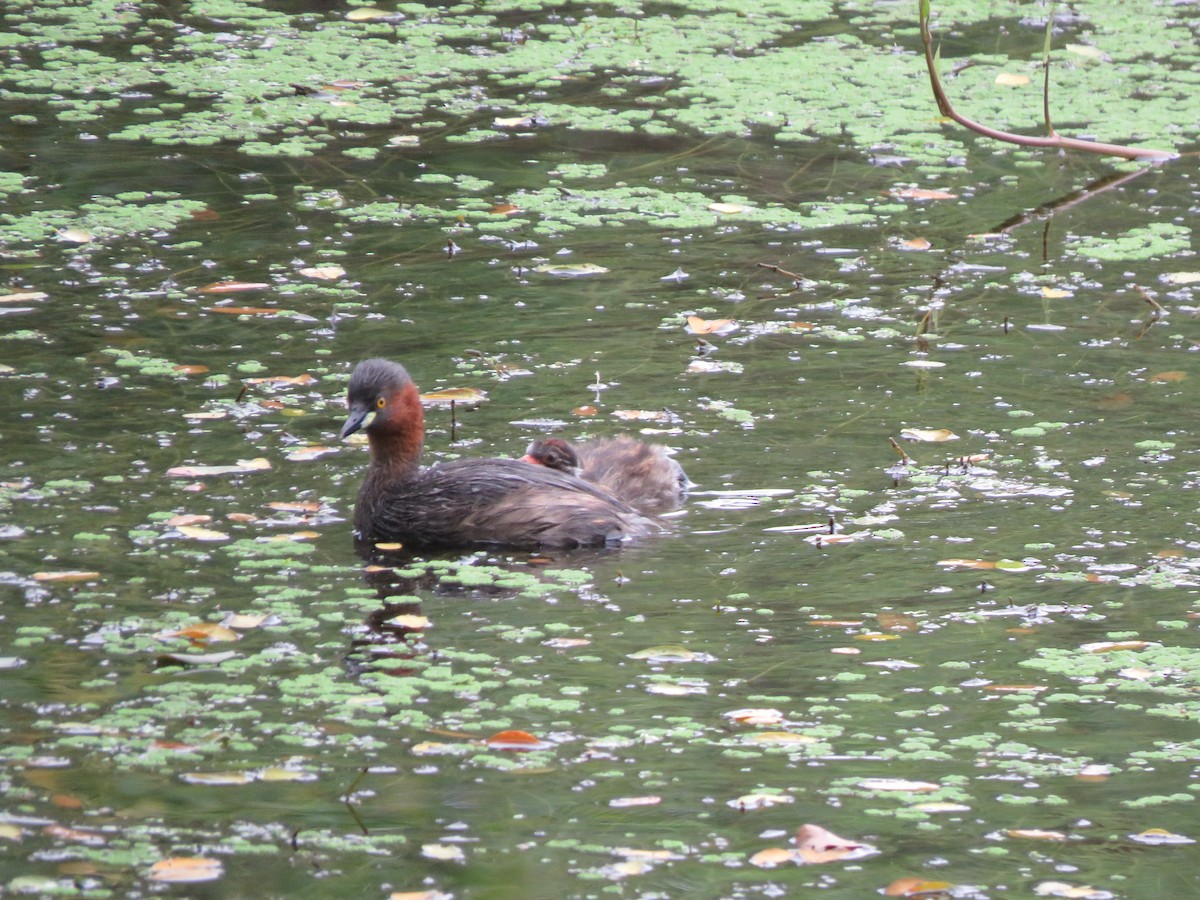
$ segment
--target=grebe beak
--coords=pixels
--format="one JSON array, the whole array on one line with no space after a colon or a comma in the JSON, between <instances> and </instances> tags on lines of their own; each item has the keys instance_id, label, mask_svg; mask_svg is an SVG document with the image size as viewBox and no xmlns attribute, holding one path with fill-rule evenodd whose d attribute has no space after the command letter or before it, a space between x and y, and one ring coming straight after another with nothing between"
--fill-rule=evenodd
<instances>
[{"instance_id":1,"label":"grebe beak","mask_svg":"<svg viewBox=\"0 0 1200 900\"><path fill-rule=\"evenodd\" d=\"M342 428L340 435L343 439L356 432L362 428L365 421L373 411L364 405L355 404L350 406L348 418Z\"/></svg>"}]
</instances>

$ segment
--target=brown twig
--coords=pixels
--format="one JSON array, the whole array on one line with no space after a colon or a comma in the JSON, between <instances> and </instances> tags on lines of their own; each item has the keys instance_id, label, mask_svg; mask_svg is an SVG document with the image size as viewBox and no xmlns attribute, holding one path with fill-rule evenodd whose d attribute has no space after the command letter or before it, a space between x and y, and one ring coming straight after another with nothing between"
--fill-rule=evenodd
<instances>
[{"instance_id":1,"label":"brown twig","mask_svg":"<svg viewBox=\"0 0 1200 900\"><path fill-rule=\"evenodd\" d=\"M1131 286L1146 303L1150 305L1156 317L1163 315L1167 311L1144 289L1136 284Z\"/></svg>"},{"instance_id":2,"label":"brown twig","mask_svg":"<svg viewBox=\"0 0 1200 900\"><path fill-rule=\"evenodd\" d=\"M937 63L930 26L930 0L919 0L919 18L920 32L933 93L941 114L970 130L987 137L1021 146L1067 150L1074 150L1101 155L1109 155L1127 159L1162 161L1177 158L1178 154L1173 151L1128 146L1066 137L1058 134L1051 129L1050 135L1043 137L1023 135L991 128L961 115L954 110L943 88L937 70ZM1044 102L1046 106L1046 121L1049 125L1048 97ZM1046 81L1048 87L1049 72L1047 66Z\"/></svg>"},{"instance_id":3,"label":"brown twig","mask_svg":"<svg viewBox=\"0 0 1200 900\"><path fill-rule=\"evenodd\" d=\"M888 441L891 446L901 458L902 462L906 465L911 464L912 460L894 438L889 436Z\"/></svg>"},{"instance_id":4,"label":"brown twig","mask_svg":"<svg viewBox=\"0 0 1200 900\"><path fill-rule=\"evenodd\" d=\"M793 279L797 281L803 281L807 280L805 276L785 270L778 266L773 264L759 262L757 265L770 271Z\"/></svg>"}]
</instances>

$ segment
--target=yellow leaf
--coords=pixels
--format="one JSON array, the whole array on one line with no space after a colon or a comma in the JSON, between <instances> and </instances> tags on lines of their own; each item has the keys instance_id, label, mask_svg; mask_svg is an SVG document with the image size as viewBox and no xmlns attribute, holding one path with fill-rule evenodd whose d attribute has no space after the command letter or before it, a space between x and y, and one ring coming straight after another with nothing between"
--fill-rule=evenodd
<instances>
[{"instance_id":1,"label":"yellow leaf","mask_svg":"<svg viewBox=\"0 0 1200 900\"><path fill-rule=\"evenodd\" d=\"M794 851L784 848L769 848L756 853L750 857L749 863L757 867L770 868L789 862L797 862Z\"/></svg>"},{"instance_id":2,"label":"yellow leaf","mask_svg":"<svg viewBox=\"0 0 1200 900\"><path fill-rule=\"evenodd\" d=\"M461 863L466 863L466 857L462 848L455 845L433 844L423 844L421 850L421 855L428 859Z\"/></svg>"},{"instance_id":3,"label":"yellow leaf","mask_svg":"<svg viewBox=\"0 0 1200 900\"><path fill-rule=\"evenodd\" d=\"M959 439L958 435L947 429L917 429L907 428L900 431L900 436L908 440L926 442L945 442Z\"/></svg>"},{"instance_id":4,"label":"yellow leaf","mask_svg":"<svg viewBox=\"0 0 1200 900\"><path fill-rule=\"evenodd\" d=\"M264 283L229 281L209 283L199 288L200 293L220 294L262 290L272 287L269 283Z\"/></svg>"},{"instance_id":5,"label":"yellow leaf","mask_svg":"<svg viewBox=\"0 0 1200 900\"><path fill-rule=\"evenodd\" d=\"M1028 76L1016 73L1001 73L996 76L995 81L996 85L1009 86L1023 86L1029 84L1031 80Z\"/></svg>"},{"instance_id":6,"label":"yellow leaf","mask_svg":"<svg viewBox=\"0 0 1200 900\"><path fill-rule=\"evenodd\" d=\"M638 806L642 806L657 805L661 803L661 796L647 795L649 796L614 798L609 801L609 806L615 808L626 808Z\"/></svg>"},{"instance_id":7,"label":"yellow leaf","mask_svg":"<svg viewBox=\"0 0 1200 900\"><path fill-rule=\"evenodd\" d=\"M148 878L153 881L175 883L196 883L216 880L224 874L222 861L216 859L196 857L178 857L159 861L150 868Z\"/></svg>"},{"instance_id":8,"label":"yellow leaf","mask_svg":"<svg viewBox=\"0 0 1200 900\"><path fill-rule=\"evenodd\" d=\"M335 280L345 275L346 273L345 269L337 265L328 265L317 267L308 267L298 270L299 274L303 276L321 280Z\"/></svg>"},{"instance_id":9,"label":"yellow leaf","mask_svg":"<svg viewBox=\"0 0 1200 900\"><path fill-rule=\"evenodd\" d=\"M218 541L229 540L230 536L226 533L193 525L184 525L176 527L176 531L183 536L196 540L207 541Z\"/></svg>"},{"instance_id":10,"label":"yellow leaf","mask_svg":"<svg viewBox=\"0 0 1200 900\"><path fill-rule=\"evenodd\" d=\"M1060 299L1073 296L1073 291L1059 288L1041 287L1041 296L1046 299Z\"/></svg>"},{"instance_id":11,"label":"yellow leaf","mask_svg":"<svg viewBox=\"0 0 1200 900\"><path fill-rule=\"evenodd\" d=\"M66 583L70 582L89 581L100 578L100 573L93 571L70 570L58 572L34 572L31 577L34 581L43 582L61 582Z\"/></svg>"},{"instance_id":12,"label":"yellow leaf","mask_svg":"<svg viewBox=\"0 0 1200 900\"><path fill-rule=\"evenodd\" d=\"M710 334L723 335L731 333L739 328L737 322L731 319L722 319L706 320L698 316L692 315L687 317L687 332L693 334Z\"/></svg>"}]
</instances>

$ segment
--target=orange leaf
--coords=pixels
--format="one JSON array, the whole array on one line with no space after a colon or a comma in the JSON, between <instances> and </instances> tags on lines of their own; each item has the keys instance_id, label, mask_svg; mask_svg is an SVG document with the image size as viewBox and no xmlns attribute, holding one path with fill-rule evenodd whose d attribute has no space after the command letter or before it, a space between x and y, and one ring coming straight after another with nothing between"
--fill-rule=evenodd
<instances>
[{"instance_id":1,"label":"orange leaf","mask_svg":"<svg viewBox=\"0 0 1200 900\"><path fill-rule=\"evenodd\" d=\"M284 311L277 308L247 307L234 307L211 307L205 308L208 312L231 315L266 316L274 316Z\"/></svg>"},{"instance_id":2,"label":"orange leaf","mask_svg":"<svg viewBox=\"0 0 1200 900\"><path fill-rule=\"evenodd\" d=\"M903 199L934 200L938 200L957 199L957 195L944 191L931 189L909 188L892 190L892 196Z\"/></svg>"},{"instance_id":3,"label":"orange leaf","mask_svg":"<svg viewBox=\"0 0 1200 900\"><path fill-rule=\"evenodd\" d=\"M713 334L722 335L730 333L738 328L736 321L731 319L722 319L706 320L700 317L692 315L687 317L687 331L692 334Z\"/></svg>"},{"instance_id":4,"label":"orange leaf","mask_svg":"<svg viewBox=\"0 0 1200 900\"><path fill-rule=\"evenodd\" d=\"M922 878L909 876L897 879L890 884L883 892L885 896L902 897L909 897L921 894L944 892L952 889L955 885L951 883L928 881Z\"/></svg>"},{"instance_id":5,"label":"orange leaf","mask_svg":"<svg viewBox=\"0 0 1200 900\"><path fill-rule=\"evenodd\" d=\"M94 580L100 577L100 572L74 570L76 571L48 572L37 572L32 575L33 580L40 582L73 582Z\"/></svg>"},{"instance_id":6,"label":"orange leaf","mask_svg":"<svg viewBox=\"0 0 1200 900\"><path fill-rule=\"evenodd\" d=\"M853 859L877 853L877 849L871 845L847 840L819 826L805 823L796 833L797 852L804 863L811 864L829 862L845 859Z\"/></svg>"},{"instance_id":7,"label":"orange leaf","mask_svg":"<svg viewBox=\"0 0 1200 900\"><path fill-rule=\"evenodd\" d=\"M518 730L507 730L495 734L486 739L485 743L492 747L499 749L522 750L528 750L541 749L551 745L526 732Z\"/></svg>"},{"instance_id":8,"label":"orange leaf","mask_svg":"<svg viewBox=\"0 0 1200 900\"><path fill-rule=\"evenodd\" d=\"M1166 371L1152 375L1149 380L1153 383L1165 383L1178 382L1184 380L1187 376L1186 372L1178 371Z\"/></svg>"},{"instance_id":9,"label":"orange leaf","mask_svg":"<svg viewBox=\"0 0 1200 900\"><path fill-rule=\"evenodd\" d=\"M251 384L272 384L305 385L316 383L319 380L307 372L297 376L270 376L246 379L246 383Z\"/></svg>"},{"instance_id":10,"label":"orange leaf","mask_svg":"<svg viewBox=\"0 0 1200 900\"><path fill-rule=\"evenodd\" d=\"M267 283L255 283L231 281L213 283L203 286L199 289L201 293L217 294L234 293L248 291L268 289L272 286Z\"/></svg>"},{"instance_id":11,"label":"orange leaf","mask_svg":"<svg viewBox=\"0 0 1200 900\"><path fill-rule=\"evenodd\" d=\"M181 857L161 860L151 867L148 877L151 881L178 883L193 883L216 880L223 875L223 864L218 860L209 858Z\"/></svg>"},{"instance_id":12,"label":"orange leaf","mask_svg":"<svg viewBox=\"0 0 1200 900\"><path fill-rule=\"evenodd\" d=\"M204 374L210 371L209 367L196 364L198 365L175 365L173 370L181 374Z\"/></svg>"}]
</instances>

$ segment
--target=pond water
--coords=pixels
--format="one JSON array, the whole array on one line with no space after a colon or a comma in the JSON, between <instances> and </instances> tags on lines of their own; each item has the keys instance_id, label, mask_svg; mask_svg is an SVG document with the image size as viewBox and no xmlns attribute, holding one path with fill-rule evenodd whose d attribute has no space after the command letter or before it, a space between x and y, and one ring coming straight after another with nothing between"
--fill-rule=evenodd
<instances>
[{"instance_id":1,"label":"pond water","mask_svg":"<svg viewBox=\"0 0 1200 900\"><path fill-rule=\"evenodd\" d=\"M1048 209L1131 164L1013 150L936 121L909 5L798 3L576 8L511 4L362 11L315 4L93 4L94 19L69 6L7 4L0 85L13 109L0 131L0 617L0 881L11 894L103 896L748 897L822 889L826 895L1157 897L1194 894L1200 667L1197 445L1189 418L1197 377L1193 165L1186 158ZM403 361L423 390L466 386L487 392L479 406L428 409L427 459L520 454L533 436L635 434L673 449L697 488L665 536L605 552L467 553L415 559L357 555L348 524L367 449L337 438L352 365L376 354ZM1196 18L1187 6L1138 11L1099 3L1057 24L1056 47L1074 46L1056 73L1064 129L1183 151L1195 143L1187 59L1159 65L1144 48L1165 36L1193 54ZM949 84L989 124L1023 128L1040 110L1041 8L942 3L947 68L976 54ZM1024 93L994 84L1003 69L1034 75ZM806 823L844 838L799 842Z\"/></svg>"}]
</instances>

